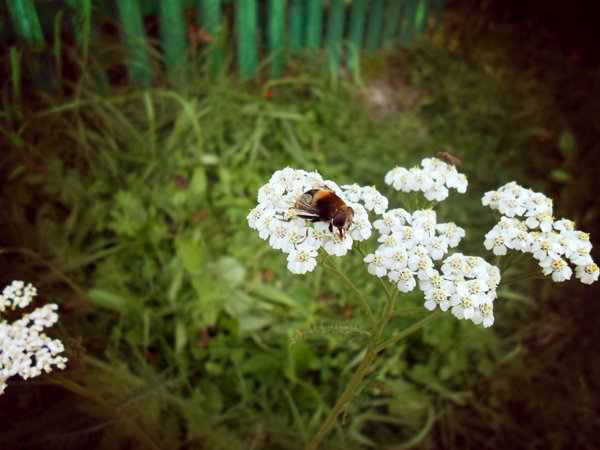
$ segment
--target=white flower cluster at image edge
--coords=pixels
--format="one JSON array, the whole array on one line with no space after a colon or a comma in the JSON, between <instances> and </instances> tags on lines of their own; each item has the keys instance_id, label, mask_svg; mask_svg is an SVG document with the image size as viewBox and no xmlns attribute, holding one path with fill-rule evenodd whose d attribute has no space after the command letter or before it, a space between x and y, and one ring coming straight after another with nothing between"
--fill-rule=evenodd
<instances>
[{"instance_id":1,"label":"white flower cluster at image edge","mask_svg":"<svg viewBox=\"0 0 600 450\"><path fill-rule=\"evenodd\" d=\"M495 191L488 191L482 199L482 204L500 212L502 216L497 224L485 236L484 246L496 255L505 255L509 249L531 254L537 260L545 275L551 275L554 282L560 282L570 279L573 272L567 260L575 266L575 275L582 283L591 284L599 278L599 269L591 257L592 246L588 234L575 229L575 223L567 219L554 220L552 200L544 195L522 187L515 182L510 182Z\"/></svg>"},{"instance_id":2,"label":"white flower cluster at image edge","mask_svg":"<svg viewBox=\"0 0 600 450\"><path fill-rule=\"evenodd\" d=\"M260 188L258 194L258 204L248 215L249 226L258 231L261 238L267 240L272 247L280 250L287 254L288 268L292 273L301 274L312 271L316 266L316 257L320 248L332 255L343 256L352 248L354 240L361 241L370 237L372 228L366 209L361 204L351 201L337 184L329 180L325 181L317 172L310 172L288 168L274 172L268 183ZM293 208L300 195L312 189L317 189L325 186L330 189L355 211L352 224L342 238L335 227L331 233L329 223L318 221L312 224L307 220L296 216L300 213ZM365 195L370 198L380 194L376 191L370 195L365 191ZM378 197L373 203L383 201Z\"/></svg>"},{"instance_id":3,"label":"white flower cluster at image edge","mask_svg":"<svg viewBox=\"0 0 600 450\"><path fill-rule=\"evenodd\" d=\"M465 175L457 171L456 167L445 162L437 158L426 158L421 161L421 167L415 167L408 169L401 167L397 167L388 172L385 177L385 183L392 186L395 190L405 192L421 191L427 200L440 202L448 197L450 188L454 188L460 193L465 193L468 185L467 179Z\"/></svg>"},{"instance_id":4,"label":"white flower cluster at image edge","mask_svg":"<svg viewBox=\"0 0 600 450\"><path fill-rule=\"evenodd\" d=\"M444 312L450 308L453 314L460 319L469 319L478 324L483 323L487 328L493 324L493 301L497 297L496 288L500 281L500 270L478 257L470 257L457 253L444 260L439 271L435 266L435 261L441 261L450 248L456 247L465 234L464 230L453 223L437 223L436 213L432 210L418 210L411 214L400 208L384 212L382 219L375 221L373 225L380 233L378 240L381 244L375 252L364 257L370 274L380 277L386 277L402 292L412 291L418 284L425 297L425 307L432 310L439 306Z\"/></svg>"},{"instance_id":5,"label":"white flower cluster at image edge","mask_svg":"<svg viewBox=\"0 0 600 450\"><path fill-rule=\"evenodd\" d=\"M7 379L14 375L18 375L25 379L36 377L44 372L48 373L52 371L52 365L62 369L66 367L67 358L59 355L64 351L64 344L59 340L50 338L43 333L44 329L54 324L58 319L56 304L47 304L11 323L0 322L0 394L4 392ZM5 287L0 297L0 311L3 312L7 309L23 308L30 304L37 291L31 284L26 285L21 281L13 281L10 286Z\"/></svg>"}]
</instances>

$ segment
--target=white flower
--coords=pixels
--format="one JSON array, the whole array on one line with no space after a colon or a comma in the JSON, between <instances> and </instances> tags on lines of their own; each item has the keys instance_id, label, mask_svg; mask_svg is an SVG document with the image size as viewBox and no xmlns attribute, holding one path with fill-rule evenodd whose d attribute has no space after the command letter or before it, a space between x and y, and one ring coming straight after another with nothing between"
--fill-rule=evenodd
<instances>
[{"instance_id":1,"label":"white flower","mask_svg":"<svg viewBox=\"0 0 600 450\"><path fill-rule=\"evenodd\" d=\"M433 183L430 188L424 191L424 195L427 200L440 202L447 198L449 194L449 192L442 181L438 181Z\"/></svg>"},{"instance_id":2,"label":"white flower","mask_svg":"<svg viewBox=\"0 0 600 450\"><path fill-rule=\"evenodd\" d=\"M543 211L538 213L532 214L527 218L525 222L527 226L531 229L535 229L539 228L541 231L546 233L551 231L553 227L553 219L552 214L546 211Z\"/></svg>"},{"instance_id":3,"label":"white flower","mask_svg":"<svg viewBox=\"0 0 600 450\"><path fill-rule=\"evenodd\" d=\"M423 292L427 296L430 291L441 290L445 292L448 296L452 295L456 291L456 287L454 283L448 279L441 276L438 271L434 269L431 275L427 278L419 279L419 287Z\"/></svg>"},{"instance_id":4,"label":"white flower","mask_svg":"<svg viewBox=\"0 0 600 450\"><path fill-rule=\"evenodd\" d=\"M384 262L384 258L383 254L378 251L374 254L368 254L364 259L365 262L369 263L368 268L369 273L376 276L380 278L385 276L388 270Z\"/></svg>"},{"instance_id":5,"label":"white flower","mask_svg":"<svg viewBox=\"0 0 600 450\"><path fill-rule=\"evenodd\" d=\"M53 304L48 304L34 310L29 314L25 314L19 319L12 323L0 322L0 394L4 392L6 385L6 380L13 375L19 375L25 380L51 371L53 366L63 369L66 367L67 358L59 355L65 350L63 344L58 339L52 340L43 333L44 329L52 325L58 320L57 305ZM0 303L2 312L7 306L15 310L15 306L21 308L28 305L36 294L36 289L29 283L26 287L22 281L13 281L11 285L5 288L0 298Z\"/></svg>"},{"instance_id":6,"label":"white flower","mask_svg":"<svg viewBox=\"0 0 600 450\"><path fill-rule=\"evenodd\" d=\"M425 301L424 305L428 310L433 311L438 305L442 311L447 311L450 305L449 296L447 292L441 289L432 289L425 293Z\"/></svg>"},{"instance_id":7,"label":"white flower","mask_svg":"<svg viewBox=\"0 0 600 450\"><path fill-rule=\"evenodd\" d=\"M316 266L316 262L317 250L310 248L298 248L291 251L287 258L288 264L287 266L290 271L295 274L303 274L312 271Z\"/></svg>"},{"instance_id":8,"label":"white flower","mask_svg":"<svg viewBox=\"0 0 600 450\"><path fill-rule=\"evenodd\" d=\"M476 324L483 323L484 327L490 327L494 323L493 308L493 302L487 302L479 305L478 309L475 309L473 317L470 319Z\"/></svg>"},{"instance_id":9,"label":"white flower","mask_svg":"<svg viewBox=\"0 0 600 450\"><path fill-rule=\"evenodd\" d=\"M389 278L391 282L396 283L398 290L405 293L412 291L416 286L416 281L413 273L410 269L406 268L399 271L393 271L388 274L388 278Z\"/></svg>"},{"instance_id":10,"label":"white flower","mask_svg":"<svg viewBox=\"0 0 600 450\"><path fill-rule=\"evenodd\" d=\"M545 275L551 274L553 281L557 282L561 282L570 279L572 273L572 269L568 265L564 259L560 258L553 258L549 256L545 259L539 262L542 268Z\"/></svg>"},{"instance_id":11,"label":"white flower","mask_svg":"<svg viewBox=\"0 0 600 450\"><path fill-rule=\"evenodd\" d=\"M485 193L482 199L483 206L489 205L493 209L495 209L505 216L509 217L522 216L534 216L539 215L552 217L552 201L540 193L536 193L530 190L523 188L513 181L506 184L495 191L489 191ZM531 223L534 223L534 218Z\"/></svg>"},{"instance_id":12,"label":"white flower","mask_svg":"<svg viewBox=\"0 0 600 450\"><path fill-rule=\"evenodd\" d=\"M449 247L457 247L460 241L465 235L465 230L462 228L457 226L453 221L449 223L439 224L436 227L437 232L447 240Z\"/></svg>"},{"instance_id":13,"label":"white flower","mask_svg":"<svg viewBox=\"0 0 600 450\"><path fill-rule=\"evenodd\" d=\"M598 266L594 263L591 264L576 266L576 276L582 283L586 284L590 284L598 280L599 276L599 270Z\"/></svg>"},{"instance_id":14,"label":"white flower","mask_svg":"<svg viewBox=\"0 0 600 450\"><path fill-rule=\"evenodd\" d=\"M499 227L495 227L485 235L484 247L488 250L492 250L495 255L507 255L507 245L512 239L514 235L514 231L510 231L507 233L503 233Z\"/></svg>"},{"instance_id":15,"label":"white flower","mask_svg":"<svg viewBox=\"0 0 600 450\"><path fill-rule=\"evenodd\" d=\"M383 214L387 209L388 205L388 199L384 196L373 186L369 186L361 187L356 184L351 185L345 185L341 187L344 189L344 194L348 200L355 203L362 202L367 211L373 211L379 215Z\"/></svg>"},{"instance_id":16,"label":"white flower","mask_svg":"<svg viewBox=\"0 0 600 450\"><path fill-rule=\"evenodd\" d=\"M385 177L386 184L390 185L396 190L406 192L419 191L423 192L427 200L434 201L441 201L448 197L448 188L453 188L462 193L466 192L467 184L467 179L465 175L458 173L455 166L450 166L444 162L436 158L426 158L421 161L421 167L414 167L409 170L401 167L397 167L388 172Z\"/></svg>"},{"instance_id":17,"label":"white flower","mask_svg":"<svg viewBox=\"0 0 600 450\"><path fill-rule=\"evenodd\" d=\"M23 308L30 304L34 296L38 295L35 287L30 284L25 285L23 281L16 280L4 288L1 296L0 297L0 311L5 311L5 309L10 308L14 310L16 308Z\"/></svg>"},{"instance_id":18,"label":"white flower","mask_svg":"<svg viewBox=\"0 0 600 450\"><path fill-rule=\"evenodd\" d=\"M353 243L353 239L351 236L347 235L342 239L338 233L330 233L325 239L323 245L324 250L328 253L332 255L339 256L344 256L352 247Z\"/></svg>"},{"instance_id":19,"label":"white flower","mask_svg":"<svg viewBox=\"0 0 600 450\"><path fill-rule=\"evenodd\" d=\"M351 185L343 185L342 188L346 197L349 201L354 203L358 203L361 199L362 188L356 183L355 183Z\"/></svg>"}]
</instances>

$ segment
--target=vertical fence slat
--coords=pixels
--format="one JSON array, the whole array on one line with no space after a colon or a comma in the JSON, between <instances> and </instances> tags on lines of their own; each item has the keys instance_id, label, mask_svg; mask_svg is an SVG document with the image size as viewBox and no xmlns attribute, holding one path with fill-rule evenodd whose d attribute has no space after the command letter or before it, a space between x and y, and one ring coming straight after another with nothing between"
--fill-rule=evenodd
<instances>
[{"instance_id":1,"label":"vertical fence slat","mask_svg":"<svg viewBox=\"0 0 600 450\"><path fill-rule=\"evenodd\" d=\"M428 23L429 10L429 6L430 0L421 0L417 6L417 10L415 16L415 27L418 34L424 34L426 31Z\"/></svg>"},{"instance_id":2,"label":"vertical fence slat","mask_svg":"<svg viewBox=\"0 0 600 450\"><path fill-rule=\"evenodd\" d=\"M236 0L237 31L237 42L238 62L240 66L241 73L243 77L249 77L254 74L258 66L257 29L257 23L256 0Z\"/></svg>"},{"instance_id":3,"label":"vertical fence slat","mask_svg":"<svg viewBox=\"0 0 600 450\"><path fill-rule=\"evenodd\" d=\"M350 68L354 69L358 68L359 54L361 47L365 20L366 0L354 0L352 7L350 19L350 25L348 41L350 46L348 54L348 64Z\"/></svg>"},{"instance_id":4,"label":"vertical fence slat","mask_svg":"<svg viewBox=\"0 0 600 450\"><path fill-rule=\"evenodd\" d=\"M444 7L444 0L434 0L432 6L432 14L433 12L435 18L434 21L433 28L433 32L435 32L439 26L440 23L442 18L442 15Z\"/></svg>"},{"instance_id":5,"label":"vertical fence slat","mask_svg":"<svg viewBox=\"0 0 600 450\"><path fill-rule=\"evenodd\" d=\"M402 0L389 0L386 10L386 14L384 24L382 40L382 46L384 50L389 50L393 45L395 33L396 33L400 10L402 5Z\"/></svg>"},{"instance_id":6,"label":"vertical fence slat","mask_svg":"<svg viewBox=\"0 0 600 450\"><path fill-rule=\"evenodd\" d=\"M332 72L336 76L341 63L342 51L342 45L344 24L345 8L344 0L331 0L330 6L328 14L327 33L326 42L329 55L330 65Z\"/></svg>"},{"instance_id":7,"label":"vertical fence slat","mask_svg":"<svg viewBox=\"0 0 600 450\"><path fill-rule=\"evenodd\" d=\"M29 44L43 44L44 40L39 18L32 0L7 0L9 12L12 19L13 25L18 36L23 39Z\"/></svg>"},{"instance_id":8,"label":"vertical fence slat","mask_svg":"<svg viewBox=\"0 0 600 450\"><path fill-rule=\"evenodd\" d=\"M405 0L406 4L403 10L400 33L400 40L403 45L408 45L412 39L414 35L415 21L415 15L417 7L418 0Z\"/></svg>"},{"instance_id":9,"label":"vertical fence slat","mask_svg":"<svg viewBox=\"0 0 600 450\"><path fill-rule=\"evenodd\" d=\"M208 50L211 63L215 71L219 72L223 69L224 63L224 56L225 34L222 25L222 21L221 0L198 0L198 9L200 13L198 20L202 28L210 35L214 38L214 41L206 43Z\"/></svg>"},{"instance_id":10,"label":"vertical fence slat","mask_svg":"<svg viewBox=\"0 0 600 450\"><path fill-rule=\"evenodd\" d=\"M83 58L85 62L87 60L88 48L92 30L91 14L92 10L91 0L67 0L67 3L73 11L71 20L75 33L77 43L83 48Z\"/></svg>"},{"instance_id":11,"label":"vertical fence slat","mask_svg":"<svg viewBox=\"0 0 600 450\"><path fill-rule=\"evenodd\" d=\"M322 0L309 0L307 8L306 38L306 47L311 50L315 50L320 47L321 42L323 15L323 5Z\"/></svg>"},{"instance_id":12,"label":"vertical fence slat","mask_svg":"<svg viewBox=\"0 0 600 450\"><path fill-rule=\"evenodd\" d=\"M186 39L186 26L183 8L181 0L161 0L160 7L160 35L164 53L165 63L167 71L172 71L181 62L186 51L187 42Z\"/></svg>"},{"instance_id":13,"label":"vertical fence slat","mask_svg":"<svg viewBox=\"0 0 600 450\"><path fill-rule=\"evenodd\" d=\"M371 6L368 25L366 41L366 48L369 50L377 50L380 44L382 30L383 14L384 0L373 0Z\"/></svg>"},{"instance_id":14,"label":"vertical fence slat","mask_svg":"<svg viewBox=\"0 0 600 450\"><path fill-rule=\"evenodd\" d=\"M295 52L301 49L304 44L304 15L305 5L303 0L292 0L290 7L290 26L289 43L291 52Z\"/></svg>"},{"instance_id":15,"label":"vertical fence slat","mask_svg":"<svg viewBox=\"0 0 600 450\"><path fill-rule=\"evenodd\" d=\"M271 57L270 72L272 76L278 76L281 72L283 68L284 58L284 43L285 45L284 34L285 6L285 2L280 0L270 0L269 13L268 35L269 51Z\"/></svg>"},{"instance_id":16,"label":"vertical fence slat","mask_svg":"<svg viewBox=\"0 0 600 450\"><path fill-rule=\"evenodd\" d=\"M138 0L117 0L117 5L123 28L125 32L125 41L131 52L131 57L128 63L128 69L132 78L136 81L143 87L149 87L152 83L150 75L150 60L146 45L146 37L141 14L140 7Z\"/></svg>"}]
</instances>

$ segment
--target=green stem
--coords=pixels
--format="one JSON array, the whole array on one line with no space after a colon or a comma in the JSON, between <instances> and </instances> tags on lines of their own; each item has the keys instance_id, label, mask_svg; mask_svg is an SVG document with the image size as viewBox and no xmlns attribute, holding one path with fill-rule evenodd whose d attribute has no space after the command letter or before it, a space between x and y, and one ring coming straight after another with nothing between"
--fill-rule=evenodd
<instances>
[{"instance_id":1,"label":"green stem","mask_svg":"<svg viewBox=\"0 0 600 450\"><path fill-rule=\"evenodd\" d=\"M427 308L423 307L417 307L413 308L409 308L401 310L396 310L391 313L393 317L398 317L400 316L413 314L427 312Z\"/></svg>"},{"instance_id":2,"label":"green stem","mask_svg":"<svg viewBox=\"0 0 600 450\"><path fill-rule=\"evenodd\" d=\"M527 273L523 275L514 277L506 280L502 279L500 285L500 286L504 286L510 284L526 280L540 278L540 279L545 278L544 276L540 276L541 271L537 270L536 271Z\"/></svg>"},{"instance_id":3,"label":"green stem","mask_svg":"<svg viewBox=\"0 0 600 450\"><path fill-rule=\"evenodd\" d=\"M371 344L367 349L365 356L332 410L317 433L307 447L307 450L316 450L320 443L330 430L334 424L338 416L349 404L356 391L358 386L366 374L377 353L373 344Z\"/></svg>"},{"instance_id":4,"label":"green stem","mask_svg":"<svg viewBox=\"0 0 600 450\"><path fill-rule=\"evenodd\" d=\"M376 322L374 315L364 297L348 277L331 264L324 262L323 267L328 270L336 274L355 294L359 300L369 319L372 328L375 328Z\"/></svg>"},{"instance_id":5,"label":"green stem","mask_svg":"<svg viewBox=\"0 0 600 450\"><path fill-rule=\"evenodd\" d=\"M400 333L384 341L376 347L377 353L394 344L398 342L407 336L417 331L425 326L441 317L444 313L443 311L439 310L434 313L428 316L416 323L407 328Z\"/></svg>"},{"instance_id":6,"label":"green stem","mask_svg":"<svg viewBox=\"0 0 600 450\"><path fill-rule=\"evenodd\" d=\"M409 327L399 334L389 339L378 345L376 344L384 330L385 326L394 315L393 308L395 301L395 295L387 303L383 316L374 329L371 343L368 347L365 355L359 366L328 416L317 433L313 438L307 447L307 450L315 450L333 426L337 418L342 411L347 408L356 392L359 385L368 372L371 365L377 354L389 346L416 331L440 317L444 312L438 311Z\"/></svg>"}]
</instances>

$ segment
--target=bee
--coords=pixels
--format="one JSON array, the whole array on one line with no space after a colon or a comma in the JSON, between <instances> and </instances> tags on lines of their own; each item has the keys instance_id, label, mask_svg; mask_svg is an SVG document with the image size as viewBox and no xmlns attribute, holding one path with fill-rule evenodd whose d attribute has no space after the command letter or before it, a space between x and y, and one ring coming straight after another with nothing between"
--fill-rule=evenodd
<instances>
[{"instance_id":1,"label":"bee","mask_svg":"<svg viewBox=\"0 0 600 450\"><path fill-rule=\"evenodd\" d=\"M452 166L456 166L461 164L462 160L446 152L440 151L437 154L437 158L443 161Z\"/></svg>"},{"instance_id":2,"label":"bee","mask_svg":"<svg viewBox=\"0 0 600 450\"><path fill-rule=\"evenodd\" d=\"M353 223L354 211L352 207L347 206L345 202L326 185L323 185L318 188L309 190L303 193L297 200L291 209L299 211L295 216L314 222L324 222L329 223L329 228L330 232L334 232L333 227L337 228L340 238L343 239L345 233Z\"/></svg>"}]
</instances>

